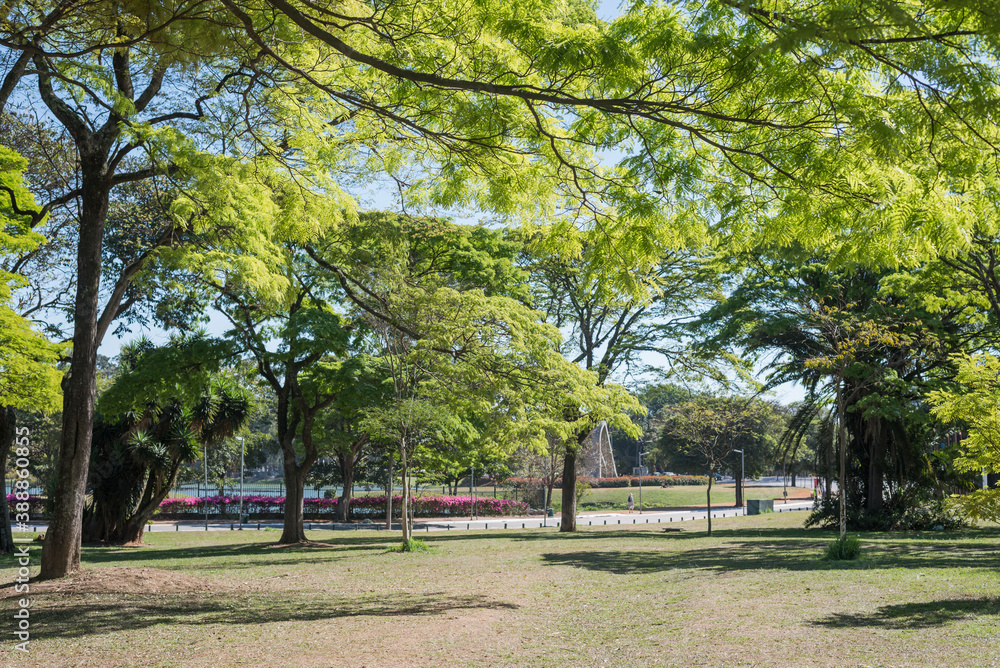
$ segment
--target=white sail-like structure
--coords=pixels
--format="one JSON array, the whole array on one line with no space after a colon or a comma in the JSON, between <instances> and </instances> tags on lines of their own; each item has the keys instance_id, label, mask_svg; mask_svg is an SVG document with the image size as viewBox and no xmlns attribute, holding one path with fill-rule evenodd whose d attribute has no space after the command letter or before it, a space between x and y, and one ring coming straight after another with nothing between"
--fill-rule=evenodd
<instances>
[{"instance_id":1,"label":"white sail-like structure","mask_svg":"<svg viewBox=\"0 0 1000 668\"><path fill-rule=\"evenodd\" d=\"M598 478L603 477L618 477L617 471L612 451L612 445L610 433L606 422L601 420L588 436L582 446L577 474L581 476Z\"/></svg>"}]
</instances>

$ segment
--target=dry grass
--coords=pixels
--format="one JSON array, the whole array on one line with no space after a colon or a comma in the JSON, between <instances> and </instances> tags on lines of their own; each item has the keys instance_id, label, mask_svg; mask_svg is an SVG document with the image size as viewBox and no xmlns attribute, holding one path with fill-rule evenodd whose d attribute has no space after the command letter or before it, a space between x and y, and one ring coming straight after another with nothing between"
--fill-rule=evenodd
<instances>
[{"instance_id":1,"label":"dry grass","mask_svg":"<svg viewBox=\"0 0 1000 668\"><path fill-rule=\"evenodd\" d=\"M598 526L571 536L537 530L422 535L432 552L395 554L386 534L310 532L311 548L268 549L275 532L149 534L146 548L86 548L83 560L107 584L131 572L136 587L113 585L99 591L83 588L33 592L31 656L16 656L9 643L2 655L4 665L67 666L598 666L1000 666L1000 532L994 529L935 535L863 535L864 559L847 563L821 560L831 533L799 529L803 514L777 514L715 521L714 537L705 538L703 522L686 524L682 533L663 533L656 525L627 530ZM152 569L172 571L188 585L168 591ZM135 579L137 568L150 577Z\"/></svg>"}]
</instances>

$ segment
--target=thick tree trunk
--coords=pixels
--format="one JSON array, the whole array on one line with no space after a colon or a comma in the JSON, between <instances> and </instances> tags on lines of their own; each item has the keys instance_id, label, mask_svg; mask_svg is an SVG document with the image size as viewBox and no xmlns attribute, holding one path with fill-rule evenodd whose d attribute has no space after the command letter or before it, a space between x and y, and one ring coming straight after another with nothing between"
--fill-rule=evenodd
<instances>
[{"instance_id":1,"label":"thick tree trunk","mask_svg":"<svg viewBox=\"0 0 1000 668\"><path fill-rule=\"evenodd\" d=\"M105 154L102 150L97 157L81 154L82 196L77 257L78 282L74 313L73 349L69 373L64 378L63 422L60 442L53 510L41 556L41 579L63 577L79 569L83 511L89 467L96 388L96 357L99 344L97 326L103 238L110 189Z\"/></svg>"},{"instance_id":2,"label":"thick tree trunk","mask_svg":"<svg viewBox=\"0 0 1000 668\"><path fill-rule=\"evenodd\" d=\"M305 542L306 538L304 534L304 487L306 474L308 470L296 464L294 455L289 456L286 452L284 464L286 491L286 496L284 508L284 523L282 535L279 539L279 544L291 544Z\"/></svg>"},{"instance_id":3,"label":"thick tree trunk","mask_svg":"<svg viewBox=\"0 0 1000 668\"><path fill-rule=\"evenodd\" d=\"M737 481L736 484L736 496L735 507L743 507L744 503L744 481L742 475L740 476L735 476ZM710 474L710 478L714 477L714 474Z\"/></svg>"},{"instance_id":4,"label":"thick tree trunk","mask_svg":"<svg viewBox=\"0 0 1000 668\"><path fill-rule=\"evenodd\" d=\"M137 544L142 543L145 529L151 519L175 483L180 463L178 462L174 467L167 480L158 484L156 481L149 481L146 493L138 508L131 518L127 521L120 534L119 539L122 544Z\"/></svg>"},{"instance_id":5,"label":"thick tree trunk","mask_svg":"<svg viewBox=\"0 0 1000 668\"><path fill-rule=\"evenodd\" d=\"M567 448L564 459L562 482L562 504L560 532L576 532L576 486L577 476L576 472L577 452L574 448Z\"/></svg>"},{"instance_id":6,"label":"thick tree trunk","mask_svg":"<svg viewBox=\"0 0 1000 668\"><path fill-rule=\"evenodd\" d=\"M346 523L349 519L349 515L355 467L355 455L349 452L345 454L338 453L338 462L341 469L343 484L343 491L339 498L337 508L337 521Z\"/></svg>"},{"instance_id":7,"label":"thick tree trunk","mask_svg":"<svg viewBox=\"0 0 1000 668\"><path fill-rule=\"evenodd\" d=\"M15 409L11 406L0 407L0 472L6 473L8 457L15 438L16 418ZM6 489L4 489L0 503L2 507L2 513L0 531L0 554L13 554L14 548L9 505L7 499Z\"/></svg>"}]
</instances>

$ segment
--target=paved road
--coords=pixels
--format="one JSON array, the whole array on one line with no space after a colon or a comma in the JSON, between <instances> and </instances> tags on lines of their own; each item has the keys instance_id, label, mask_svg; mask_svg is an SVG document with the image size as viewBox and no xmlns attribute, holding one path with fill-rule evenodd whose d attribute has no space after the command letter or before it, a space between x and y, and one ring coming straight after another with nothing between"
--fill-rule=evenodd
<instances>
[{"instance_id":1,"label":"paved road","mask_svg":"<svg viewBox=\"0 0 1000 668\"><path fill-rule=\"evenodd\" d=\"M559 517L545 518L535 516L522 518L504 518L445 520L415 520L414 532L426 532L460 530L488 530L554 528L560 526ZM706 519L706 510L695 510L589 513L578 515L577 527L594 526L628 526L646 524L665 524ZM158 533L168 531L222 531L241 530L239 524L226 522L209 522L207 529L203 521L164 524L154 524L146 531ZM340 524L306 521L306 530L384 530L384 523L364 524L360 523ZM808 510L812 509L812 501L775 502L775 512L787 512ZM244 523L242 530L281 530L283 525L280 521ZM745 510L734 508L713 508L712 513L713 518L729 518L743 515ZM46 524L32 524L32 531L43 532L47 530Z\"/></svg>"}]
</instances>

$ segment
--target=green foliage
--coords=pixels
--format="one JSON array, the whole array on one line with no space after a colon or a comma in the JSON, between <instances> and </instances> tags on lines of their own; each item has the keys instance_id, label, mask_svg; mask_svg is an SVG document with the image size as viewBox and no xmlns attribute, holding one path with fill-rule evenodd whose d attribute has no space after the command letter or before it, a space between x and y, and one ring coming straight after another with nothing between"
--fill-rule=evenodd
<instances>
[{"instance_id":1,"label":"green foliage","mask_svg":"<svg viewBox=\"0 0 1000 668\"><path fill-rule=\"evenodd\" d=\"M1000 358L985 353L972 356L961 356L954 359L958 371L955 377L957 389L933 391L929 397L934 414L945 423L968 429L968 435L958 444L959 454L953 465L959 470L977 474L981 472L1000 473ZM1000 490L986 489L953 499L954 505L969 519L984 521L1000 521Z\"/></svg>"},{"instance_id":2,"label":"green foliage","mask_svg":"<svg viewBox=\"0 0 1000 668\"><path fill-rule=\"evenodd\" d=\"M196 336L177 340L159 349L143 339L123 349L117 379L101 398L102 405L115 412L96 420L88 484L91 500L85 511L85 540L117 543L141 540L142 526L155 512L174 484L182 465L215 450L216 465L224 450L219 446L230 440L244 425L250 413L248 397L243 388L218 372L217 342ZM213 478L217 480L219 473L217 465L213 470ZM166 378L175 379L171 385L161 381ZM170 396L171 387L177 394Z\"/></svg>"},{"instance_id":3,"label":"green foliage","mask_svg":"<svg viewBox=\"0 0 1000 668\"><path fill-rule=\"evenodd\" d=\"M31 230L32 219L30 214L35 212L34 198L25 187L22 175L26 165L25 160L8 148L0 146L0 185L4 189L0 194L0 406L12 406L23 409L55 410L60 398L59 383L61 376L55 365L66 346L52 344L12 308L13 292L25 282L24 276L4 270L10 260L28 254L44 240Z\"/></svg>"},{"instance_id":4,"label":"green foliage","mask_svg":"<svg viewBox=\"0 0 1000 668\"><path fill-rule=\"evenodd\" d=\"M176 401L187 407L191 407L202 398L205 389L217 375L224 363L232 359L234 348L232 342L208 337L201 331L188 335L177 335L165 346L156 346L148 339L143 337L122 347L119 358L119 371L112 386L103 392L98 402L98 409L108 417L115 417L143 409L148 405L163 405Z\"/></svg>"},{"instance_id":5,"label":"green foliage","mask_svg":"<svg viewBox=\"0 0 1000 668\"><path fill-rule=\"evenodd\" d=\"M405 540L395 547L390 549L390 552L406 553L413 552L427 552L431 551L431 547L424 541L419 539L410 538Z\"/></svg>"},{"instance_id":6,"label":"green foliage","mask_svg":"<svg viewBox=\"0 0 1000 668\"><path fill-rule=\"evenodd\" d=\"M855 535L847 534L834 540L827 548L825 557L827 560L840 561L848 560L851 561L856 560L861 557L861 544L859 538Z\"/></svg>"},{"instance_id":7,"label":"green foliage","mask_svg":"<svg viewBox=\"0 0 1000 668\"><path fill-rule=\"evenodd\" d=\"M780 444L786 459L795 462L800 445L812 439L822 472L832 474L839 437L831 418L831 404L841 397L846 431L845 484L848 506L855 506L876 524L895 525L900 519L902 501L917 502L910 489L923 487L951 491L941 466L932 467L929 455L941 439L924 400L928 393L948 382L954 371L948 354L992 344L996 335L967 300L954 295L943 301L938 282L921 271L833 267L828 256L813 257L798 248L778 252L765 248L755 257L746 259L731 296L702 318L710 344L767 363L768 387L795 380L804 386L808 394L797 409ZM887 516L875 520L884 504Z\"/></svg>"},{"instance_id":8,"label":"green foliage","mask_svg":"<svg viewBox=\"0 0 1000 668\"><path fill-rule=\"evenodd\" d=\"M870 510L857 503L849 503L846 510L847 530L888 532L893 531L928 531L939 527L949 530L965 528L968 523L961 513L956 511L948 500L934 497L928 487L911 486L906 489L890 496L884 505L876 510ZM839 510L836 499L825 499L806 521L806 526L819 526L832 529L839 527Z\"/></svg>"},{"instance_id":9,"label":"green foliage","mask_svg":"<svg viewBox=\"0 0 1000 668\"><path fill-rule=\"evenodd\" d=\"M654 448L654 456L671 470L711 474L722 471L731 471L738 475L740 464L739 455L732 452L735 448L743 450L747 476L751 477L774 468L777 460L777 439L784 427L784 421L775 406L754 397L716 397L702 394L673 405L664 406L660 414L662 429Z\"/></svg>"}]
</instances>

